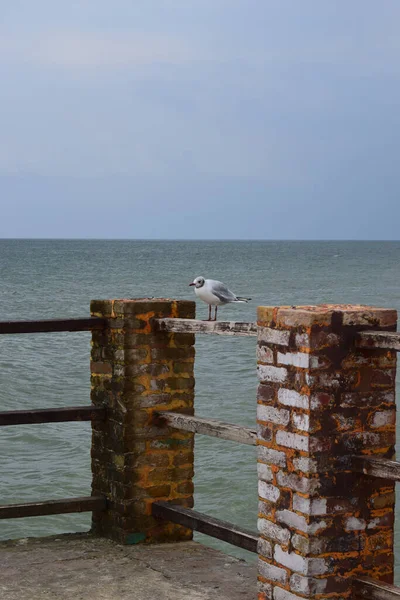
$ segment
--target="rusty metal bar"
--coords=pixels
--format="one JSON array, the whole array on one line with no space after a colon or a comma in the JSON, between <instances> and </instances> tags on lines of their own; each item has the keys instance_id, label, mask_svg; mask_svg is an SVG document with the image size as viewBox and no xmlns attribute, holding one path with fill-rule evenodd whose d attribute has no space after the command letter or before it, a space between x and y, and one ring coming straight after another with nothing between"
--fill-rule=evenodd
<instances>
[{"instance_id":1,"label":"rusty metal bar","mask_svg":"<svg viewBox=\"0 0 400 600\"><path fill-rule=\"evenodd\" d=\"M0 505L0 519L19 518L48 515L82 512L87 512L105 510L107 502L105 497L100 496L91 496L87 497L67 498L63 499L21 504Z\"/></svg>"},{"instance_id":2,"label":"rusty metal bar","mask_svg":"<svg viewBox=\"0 0 400 600\"><path fill-rule=\"evenodd\" d=\"M103 329L106 325L107 319L99 317L87 317L83 318L54 319L42 320L8 321L0 321L0 334L42 333L47 332L66 332L89 331Z\"/></svg>"},{"instance_id":3,"label":"rusty metal bar","mask_svg":"<svg viewBox=\"0 0 400 600\"><path fill-rule=\"evenodd\" d=\"M154 517L174 522L183 526L229 543L255 553L257 552L258 535L254 532L199 512L166 502L159 501L152 504L152 513Z\"/></svg>"},{"instance_id":4,"label":"rusty metal bar","mask_svg":"<svg viewBox=\"0 0 400 600\"><path fill-rule=\"evenodd\" d=\"M4 411L0 411L0 426L6 426L28 424L50 423L57 422L84 421L104 420L106 417L106 408L97 406L84 406L82 407L70 407L32 410Z\"/></svg>"}]
</instances>

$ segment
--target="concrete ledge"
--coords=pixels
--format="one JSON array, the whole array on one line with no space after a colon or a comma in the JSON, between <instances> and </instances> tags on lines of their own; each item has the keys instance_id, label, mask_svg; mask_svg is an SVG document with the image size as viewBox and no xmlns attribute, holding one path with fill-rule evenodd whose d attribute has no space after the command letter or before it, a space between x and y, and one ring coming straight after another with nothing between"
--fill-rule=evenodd
<instances>
[{"instance_id":1,"label":"concrete ledge","mask_svg":"<svg viewBox=\"0 0 400 600\"><path fill-rule=\"evenodd\" d=\"M12 600L133 600L149 600L153 598L159 600L216 600L253 600L256 596L256 567L195 542L184 542L168 544L129 546L122 546L108 539L94 537L89 534L74 534L40 538L31 538L0 543L0 596Z\"/></svg>"}]
</instances>

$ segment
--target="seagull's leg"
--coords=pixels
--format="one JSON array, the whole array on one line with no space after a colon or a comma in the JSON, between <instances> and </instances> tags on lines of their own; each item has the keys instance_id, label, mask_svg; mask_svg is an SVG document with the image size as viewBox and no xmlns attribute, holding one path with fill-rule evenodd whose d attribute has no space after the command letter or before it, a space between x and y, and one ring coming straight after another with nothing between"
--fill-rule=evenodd
<instances>
[{"instance_id":1,"label":"seagull's leg","mask_svg":"<svg viewBox=\"0 0 400 600\"><path fill-rule=\"evenodd\" d=\"M217 310L218 306L216 305L215 305L214 320L215 321L217 321Z\"/></svg>"},{"instance_id":2,"label":"seagull's leg","mask_svg":"<svg viewBox=\"0 0 400 600\"><path fill-rule=\"evenodd\" d=\"M206 319L206 321L210 321L212 320L211 317L211 306L209 303L208 307L209 305L208 315L208 319Z\"/></svg>"}]
</instances>

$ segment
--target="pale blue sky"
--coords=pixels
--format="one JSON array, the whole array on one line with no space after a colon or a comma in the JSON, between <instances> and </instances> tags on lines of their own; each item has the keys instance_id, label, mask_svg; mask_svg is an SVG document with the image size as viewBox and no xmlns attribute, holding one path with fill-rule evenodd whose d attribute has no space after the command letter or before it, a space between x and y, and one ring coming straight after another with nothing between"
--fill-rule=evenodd
<instances>
[{"instance_id":1,"label":"pale blue sky","mask_svg":"<svg viewBox=\"0 0 400 600\"><path fill-rule=\"evenodd\" d=\"M400 73L399 0L128 0L0 0L0 237L38 237L332 239L399 239Z\"/></svg>"}]
</instances>

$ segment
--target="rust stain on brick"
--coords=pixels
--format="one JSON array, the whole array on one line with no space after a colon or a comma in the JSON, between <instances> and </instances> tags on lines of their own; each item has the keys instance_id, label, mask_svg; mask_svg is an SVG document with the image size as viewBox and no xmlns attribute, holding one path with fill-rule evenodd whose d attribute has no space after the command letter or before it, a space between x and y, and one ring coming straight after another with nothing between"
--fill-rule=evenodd
<instances>
[{"instance_id":1,"label":"rust stain on brick","mask_svg":"<svg viewBox=\"0 0 400 600\"><path fill-rule=\"evenodd\" d=\"M267 521L285 536L285 543L279 541L281 549L287 547L286 554L280 550L271 557L262 555L262 544L259 550L261 559L279 570L270 573L283 577L282 581L267 579L261 570L258 581L271 584L271 591L259 591L259 600L271 597L287 598L275 590L286 590L288 599L298 592L301 596L312 597L305 588L294 589L291 585L292 577L302 569L304 575L314 568L318 570L318 580L327 579L326 591L318 597L351 597L350 579L354 574L367 575L390 582L393 576L393 524L394 484L378 479L368 478L345 469L348 456L355 453L382 456L393 456L395 438L394 381L396 358L393 352L355 348L357 331L393 327L396 320L396 312L391 310L351 305L325 305L317 307L261 307L258 312L259 325L273 327L277 333L267 339L260 336L260 345L267 348L272 367L278 367L277 356L283 349L273 342L280 340L279 331L290 332L289 345L285 350L286 382L272 381L258 385L258 403L271 409L259 411L258 447L281 453L272 465L267 460L269 453L259 455L259 463L269 465L272 488L261 488L268 498L259 497L259 517ZM290 414L287 424L282 424L274 410L287 409ZM293 392L282 405L279 401L278 392L282 387ZM308 366L297 367L299 351L309 355ZM274 547L278 542L267 534L263 524L260 533ZM295 359L291 360L287 353L293 353ZM264 551L270 553L270 546L266 545ZM314 558L323 562L311 563Z\"/></svg>"},{"instance_id":2,"label":"rust stain on brick","mask_svg":"<svg viewBox=\"0 0 400 600\"><path fill-rule=\"evenodd\" d=\"M151 505L156 500L172 501L188 506L193 505L193 434L158 427L152 416L156 409L193 411L194 387L193 369L194 365L193 335L153 334L152 319L159 317L194 316L194 302L157 299L125 299L92 303L94 308L101 313L102 307L110 320L110 328L104 332L94 332L92 340L92 401L108 407L109 420L95 425L92 450L93 462L93 493L106 494L113 509L105 513L93 515L93 530L123 543L134 537L140 542L174 541L190 539L192 534L188 529L166 522L158 522L151 515Z\"/></svg>"}]
</instances>

